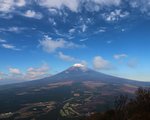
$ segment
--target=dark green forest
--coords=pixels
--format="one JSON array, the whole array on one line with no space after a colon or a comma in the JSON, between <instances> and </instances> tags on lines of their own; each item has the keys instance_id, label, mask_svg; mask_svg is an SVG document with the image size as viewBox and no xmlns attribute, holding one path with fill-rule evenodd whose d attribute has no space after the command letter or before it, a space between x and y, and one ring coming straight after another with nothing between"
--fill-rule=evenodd
<instances>
[{"instance_id":1,"label":"dark green forest","mask_svg":"<svg viewBox=\"0 0 150 120\"><path fill-rule=\"evenodd\" d=\"M105 112L97 113L94 114L87 118L85 119L88 120L150 120L150 88L146 89L147 88L140 88L136 91L135 96L135 98L129 99L128 100L128 96L121 95L117 97L114 103L114 109L109 110Z\"/></svg>"}]
</instances>

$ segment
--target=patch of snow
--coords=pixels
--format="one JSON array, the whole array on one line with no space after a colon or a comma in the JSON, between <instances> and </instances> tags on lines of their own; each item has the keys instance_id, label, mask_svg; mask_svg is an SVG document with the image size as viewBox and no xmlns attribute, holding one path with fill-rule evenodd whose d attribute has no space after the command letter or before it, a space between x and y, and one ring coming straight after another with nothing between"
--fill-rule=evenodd
<instances>
[{"instance_id":1,"label":"patch of snow","mask_svg":"<svg viewBox=\"0 0 150 120\"><path fill-rule=\"evenodd\" d=\"M79 63L72 65L75 67L86 67L82 64L77 64Z\"/></svg>"}]
</instances>

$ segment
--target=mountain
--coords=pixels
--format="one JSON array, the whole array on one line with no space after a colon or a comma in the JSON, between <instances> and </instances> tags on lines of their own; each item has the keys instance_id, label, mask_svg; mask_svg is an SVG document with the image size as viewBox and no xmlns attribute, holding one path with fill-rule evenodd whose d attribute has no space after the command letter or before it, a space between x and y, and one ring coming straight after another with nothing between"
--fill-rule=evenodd
<instances>
[{"instance_id":1,"label":"mountain","mask_svg":"<svg viewBox=\"0 0 150 120\"><path fill-rule=\"evenodd\" d=\"M141 82L117 77L109 75L95 71L81 64L75 64L67 69L53 76L37 80L9 85L4 85L0 87L0 120L11 120L9 119L18 120L27 120L31 119L40 120L51 120L49 119L56 120L79 120L83 117L87 116L94 113L94 112L105 111L111 108L113 108L113 104L115 97L121 94L126 94L130 97L134 97L134 93L139 86L143 87L150 86L150 82Z\"/></svg>"},{"instance_id":2,"label":"mountain","mask_svg":"<svg viewBox=\"0 0 150 120\"><path fill-rule=\"evenodd\" d=\"M109 75L99 72L96 71L89 68L84 65L80 64L74 64L74 65L63 71L55 75L48 77L37 80L30 81L21 83L19 83L11 85L4 85L7 86L21 86L19 85L28 86L44 85L55 82L68 81L73 81L77 82L82 81L97 81L112 84L126 84L124 83L128 84L140 86L146 86L150 85L150 83L148 82L144 82L122 78Z\"/></svg>"},{"instance_id":3,"label":"mountain","mask_svg":"<svg viewBox=\"0 0 150 120\"><path fill-rule=\"evenodd\" d=\"M144 82L133 80L131 80L123 78L117 77L110 75L105 74L100 72L98 72L89 68L84 65L80 64L74 64L74 65L67 69L57 74L50 77L44 78L39 80L28 82L26 82L26 83L34 85L35 84L41 84L39 85L45 84L43 85L54 82L69 81L73 81L77 82L84 81L96 81L112 84L128 84L140 86L145 86L150 85L150 83L148 82Z\"/></svg>"}]
</instances>

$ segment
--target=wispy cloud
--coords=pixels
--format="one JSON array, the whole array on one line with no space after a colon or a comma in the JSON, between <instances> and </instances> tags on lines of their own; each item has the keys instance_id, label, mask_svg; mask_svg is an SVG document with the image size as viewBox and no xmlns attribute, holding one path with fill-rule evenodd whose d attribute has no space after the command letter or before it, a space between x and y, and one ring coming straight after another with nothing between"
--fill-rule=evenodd
<instances>
[{"instance_id":1,"label":"wispy cloud","mask_svg":"<svg viewBox=\"0 0 150 120\"><path fill-rule=\"evenodd\" d=\"M95 34L104 33L108 30L107 29L106 27L102 27L100 28L93 33Z\"/></svg>"},{"instance_id":2,"label":"wispy cloud","mask_svg":"<svg viewBox=\"0 0 150 120\"><path fill-rule=\"evenodd\" d=\"M54 40L50 37L46 36L45 35L43 39L39 41L40 45L43 49L45 51L49 53L55 52L57 49L61 49L66 48L64 49L69 48L75 48L84 47L81 45L79 45L69 41L67 41L61 38L62 39L58 39Z\"/></svg>"},{"instance_id":3,"label":"wispy cloud","mask_svg":"<svg viewBox=\"0 0 150 120\"><path fill-rule=\"evenodd\" d=\"M0 43L6 43L7 41L3 39L0 38Z\"/></svg>"},{"instance_id":4,"label":"wispy cloud","mask_svg":"<svg viewBox=\"0 0 150 120\"><path fill-rule=\"evenodd\" d=\"M62 9L64 7L66 7L70 9L71 11L76 12L77 12L79 4L79 0L40 0L38 1L39 5L40 5L49 9L53 8Z\"/></svg>"},{"instance_id":5,"label":"wispy cloud","mask_svg":"<svg viewBox=\"0 0 150 120\"><path fill-rule=\"evenodd\" d=\"M0 80L20 80L18 81L27 80L34 80L42 78L49 76L50 76L49 70L50 70L49 66L46 64L41 65L43 66L37 67L31 67L27 68L27 69L24 73L22 72L21 71L19 68L12 67L8 68L9 73L7 74L6 74L2 72L0 72Z\"/></svg>"},{"instance_id":6,"label":"wispy cloud","mask_svg":"<svg viewBox=\"0 0 150 120\"><path fill-rule=\"evenodd\" d=\"M16 75L17 74L21 74L21 71L17 68L9 68L9 72L12 74Z\"/></svg>"},{"instance_id":7,"label":"wispy cloud","mask_svg":"<svg viewBox=\"0 0 150 120\"><path fill-rule=\"evenodd\" d=\"M130 6L135 9L139 10L143 13L145 13L149 15L150 15L150 0L133 0L129 1Z\"/></svg>"},{"instance_id":8,"label":"wispy cloud","mask_svg":"<svg viewBox=\"0 0 150 120\"><path fill-rule=\"evenodd\" d=\"M26 29L26 28L14 26L12 27L4 28L0 28L0 31L5 32L10 32L19 33Z\"/></svg>"},{"instance_id":9,"label":"wispy cloud","mask_svg":"<svg viewBox=\"0 0 150 120\"><path fill-rule=\"evenodd\" d=\"M84 38L79 40L81 41L79 42L83 42L88 40L88 38Z\"/></svg>"},{"instance_id":10,"label":"wispy cloud","mask_svg":"<svg viewBox=\"0 0 150 120\"><path fill-rule=\"evenodd\" d=\"M86 8L86 10L90 12L102 10L100 9L113 6L119 6L120 5L122 0L84 0L86 1L82 1Z\"/></svg>"},{"instance_id":11,"label":"wispy cloud","mask_svg":"<svg viewBox=\"0 0 150 120\"><path fill-rule=\"evenodd\" d=\"M45 77L49 75L49 69L50 69L48 65L47 64L43 64L42 66L37 68L31 67L27 69L27 73L25 75L25 79L34 80L35 79L39 79Z\"/></svg>"},{"instance_id":12,"label":"wispy cloud","mask_svg":"<svg viewBox=\"0 0 150 120\"><path fill-rule=\"evenodd\" d=\"M118 60L123 59L128 57L128 55L126 54L116 54L112 57L114 57L114 59Z\"/></svg>"},{"instance_id":13,"label":"wispy cloud","mask_svg":"<svg viewBox=\"0 0 150 120\"><path fill-rule=\"evenodd\" d=\"M59 58L65 61L72 62L74 62L79 61L75 58L71 56L63 54L65 53L59 52L58 55Z\"/></svg>"},{"instance_id":14,"label":"wispy cloud","mask_svg":"<svg viewBox=\"0 0 150 120\"><path fill-rule=\"evenodd\" d=\"M11 12L16 9L16 8L25 6L26 4L26 0L1 0L0 3L0 12L5 12L6 13Z\"/></svg>"},{"instance_id":15,"label":"wispy cloud","mask_svg":"<svg viewBox=\"0 0 150 120\"><path fill-rule=\"evenodd\" d=\"M129 14L129 12L125 11L120 10L122 9L116 9L116 10L109 13L105 13L102 15L105 20L109 22L117 21L128 16Z\"/></svg>"},{"instance_id":16,"label":"wispy cloud","mask_svg":"<svg viewBox=\"0 0 150 120\"><path fill-rule=\"evenodd\" d=\"M82 32L85 32L87 30L88 26L84 24L81 26Z\"/></svg>"},{"instance_id":17,"label":"wispy cloud","mask_svg":"<svg viewBox=\"0 0 150 120\"><path fill-rule=\"evenodd\" d=\"M54 26L58 25L57 24L55 20L53 19L55 18L49 18L49 22Z\"/></svg>"},{"instance_id":18,"label":"wispy cloud","mask_svg":"<svg viewBox=\"0 0 150 120\"><path fill-rule=\"evenodd\" d=\"M22 31L23 29L24 31L24 28L16 27L11 27L7 29L9 30L7 31L12 32L16 32L17 33Z\"/></svg>"},{"instance_id":19,"label":"wispy cloud","mask_svg":"<svg viewBox=\"0 0 150 120\"><path fill-rule=\"evenodd\" d=\"M143 13L147 13L149 16L150 12L149 0L131 0L127 1L119 0L36 0L36 4L36 5L47 8L48 11L53 14L57 14L62 15L60 11L65 8L66 8L73 12L80 12L83 10L81 9L86 9L88 12L99 11L103 9L104 9L108 12L112 6L118 8L119 5L125 5L126 4L133 9L135 9L139 10ZM32 5L35 1L19 0L1 0L0 3L0 12L4 13L3 14L3 17L8 18L12 17L13 16L9 14L9 15L6 13L10 13L16 10L16 11L20 9L17 8L21 8L24 7L29 4ZM119 15L117 13L116 11L112 11L109 15L105 14L106 18L104 18L108 21L113 21L119 19L119 16L122 17L123 16L129 13L125 12L122 11ZM41 18L41 14L36 12L33 10L28 10L23 14L26 16L32 18L40 19ZM108 8L108 11L105 9ZM5 13L7 14L4 14ZM88 22L88 19L87 20Z\"/></svg>"},{"instance_id":20,"label":"wispy cloud","mask_svg":"<svg viewBox=\"0 0 150 120\"><path fill-rule=\"evenodd\" d=\"M43 17L43 16L40 12L36 12L32 10L28 10L23 14L22 15L29 18L42 19Z\"/></svg>"},{"instance_id":21,"label":"wispy cloud","mask_svg":"<svg viewBox=\"0 0 150 120\"><path fill-rule=\"evenodd\" d=\"M75 33L76 29L74 28L73 28L69 30L70 35L71 34Z\"/></svg>"},{"instance_id":22,"label":"wispy cloud","mask_svg":"<svg viewBox=\"0 0 150 120\"><path fill-rule=\"evenodd\" d=\"M113 5L116 6L120 5L121 1L122 0L90 0L102 6L104 5L105 6L109 6Z\"/></svg>"},{"instance_id":23,"label":"wispy cloud","mask_svg":"<svg viewBox=\"0 0 150 120\"><path fill-rule=\"evenodd\" d=\"M114 41L111 40L106 41L107 44L110 44Z\"/></svg>"},{"instance_id":24,"label":"wispy cloud","mask_svg":"<svg viewBox=\"0 0 150 120\"><path fill-rule=\"evenodd\" d=\"M6 49L14 50L19 51L21 49L15 48L17 47L11 44L2 44L1 46Z\"/></svg>"}]
</instances>

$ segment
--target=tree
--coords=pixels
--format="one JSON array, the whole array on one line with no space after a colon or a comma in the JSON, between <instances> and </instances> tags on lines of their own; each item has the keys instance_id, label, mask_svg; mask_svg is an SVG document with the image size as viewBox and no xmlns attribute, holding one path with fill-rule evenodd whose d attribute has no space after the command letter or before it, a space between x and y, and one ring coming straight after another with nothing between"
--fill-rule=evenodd
<instances>
[{"instance_id":1,"label":"tree","mask_svg":"<svg viewBox=\"0 0 150 120\"><path fill-rule=\"evenodd\" d=\"M112 110L107 111L103 113L97 113L89 117L87 120L150 120L150 88L140 88L136 91L135 96L135 98L129 100L127 96L121 95L117 97L114 103L114 109Z\"/></svg>"},{"instance_id":2,"label":"tree","mask_svg":"<svg viewBox=\"0 0 150 120\"><path fill-rule=\"evenodd\" d=\"M126 116L127 118L127 113L126 106L128 101L128 97L124 95L122 95L118 96L115 100L114 104L115 110L115 120L127 120L127 119Z\"/></svg>"}]
</instances>

